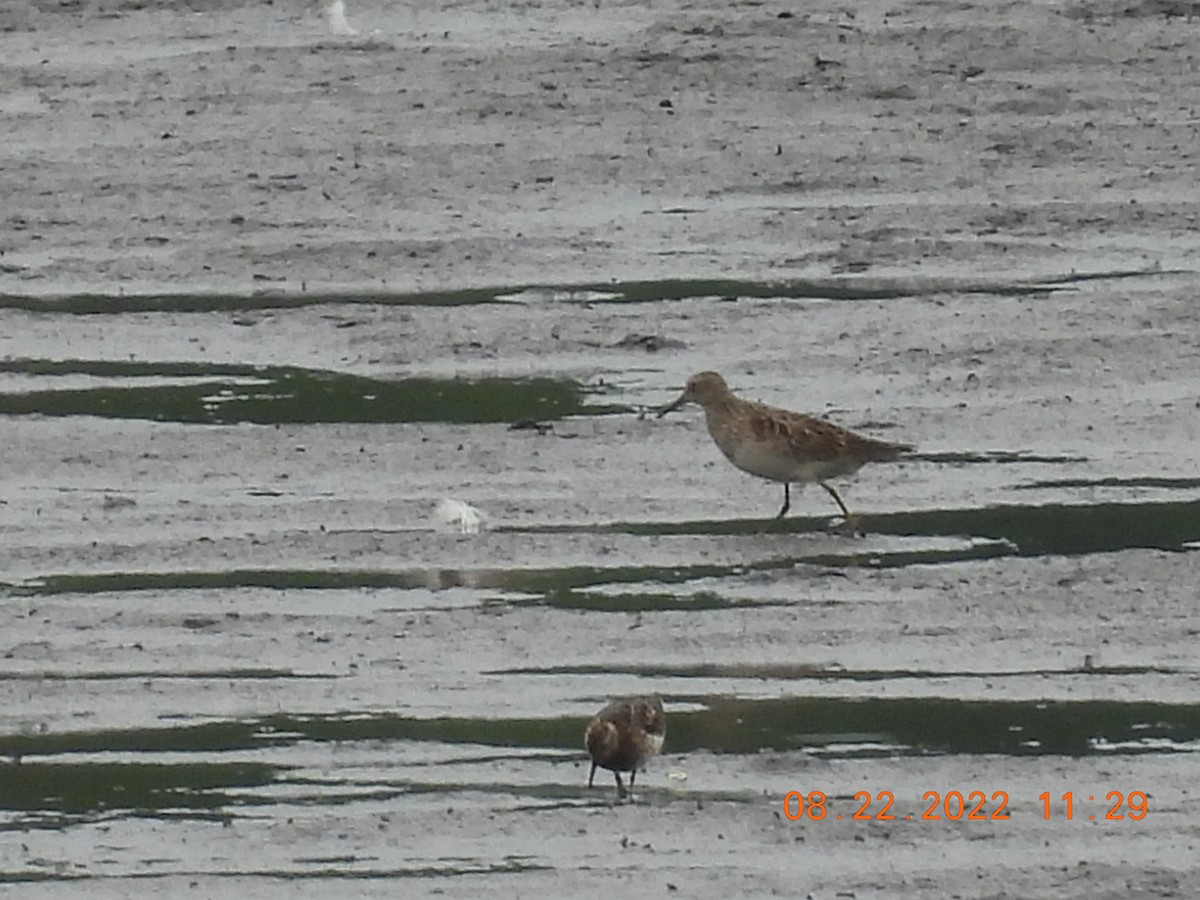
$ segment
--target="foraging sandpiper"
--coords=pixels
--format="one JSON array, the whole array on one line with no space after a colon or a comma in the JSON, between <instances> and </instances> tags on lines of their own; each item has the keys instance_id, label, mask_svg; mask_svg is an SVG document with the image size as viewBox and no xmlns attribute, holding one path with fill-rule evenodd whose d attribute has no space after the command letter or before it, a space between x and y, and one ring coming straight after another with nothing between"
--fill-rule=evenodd
<instances>
[{"instance_id":1,"label":"foraging sandpiper","mask_svg":"<svg viewBox=\"0 0 1200 900\"><path fill-rule=\"evenodd\" d=\"M790 483L817 482L836 500L848 526L855 527L856 521L827 479L854 473L867 462L893 460L913 449L910 445L884 442L864 437L817 418L739 398L731 392L722 376L714 372L702 372L690 377L680 398L659 411L659 417L688 403L698 403L704 410L709 433L726 458L740 469L756 476L783 483L785 495L783 505L776 518L781 518L790 510Z\"/></svg>"},{"instance_id":2,"label":"foraging sandpiper","mask_svg":"<svg viewBox=\"0 0 1200 900\"><path fill-rule=\"evenodd\" d=\"M588 786L592 787L597 766L614 772L620 800L626 798L629 793L622 781L620 772L630 771L629 788L633 787L636 771L661 751L665 739L666 723L662 701L657 695L617 699L611 702L594 717L585 730L585 746L592 760Z\"/></svg>"}]
</instances>

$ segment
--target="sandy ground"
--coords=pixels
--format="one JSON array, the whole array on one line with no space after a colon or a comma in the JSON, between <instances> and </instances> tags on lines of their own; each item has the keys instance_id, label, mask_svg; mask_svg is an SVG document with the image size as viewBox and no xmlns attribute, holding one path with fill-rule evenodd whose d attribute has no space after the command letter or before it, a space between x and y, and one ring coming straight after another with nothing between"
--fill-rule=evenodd
<instances>
[{"instance_id":1,"label":"sandy ground","mask_svg":"<svg viewBox=\"0 0 1200 900\"><path fill-rule=\"evenodd\" d=\"M1199 9L1193 3L589 4L419 6L353 1L344 36L311 4L39 2L0 9L0 416L0 883L21 897L539 896L1125 898L1192 896L1198 874L1200 488L1195 167ZM912 460L865 470L841 490L869 527L863 538L828 530L833 505L817 488L793 494L793 518L767 528L781 492L726 465L694 412L645 417L701 368L719 369L745 394L920 447ZM586 719L611 695L652 689L667 699L668 752L638 779L637 803L614 805L609 781L589 792L580 741ZM491 527L475 536L433 528L429 510L448 495L479 505ZM930 793L982 791L993 820L923 819ZM826 792L827 818L788 820L785 794ZM864 790L873 817L891 792L895 820L854 820Z\"/></svg>"},{"instance_id":2,"label":"sandy ground","mask_svg":"<svg viewBox=\"0 0 1200 900\"><path fill-rule=\"evenodd\" d=\"M1194 4L1139 0L1117 3L1006 3L718 4L632 3L419 5L353 2L348 14L360 37L334 38L319 10L308 3L197 2L160 5L104 0L65 4L46 1L33 10L0 12L5 83L0 178L7 204L3 262L19 292L181 290L344 285L393 289L712 276L775 278L857 273L881 276L1033 276L1081 271L1195 266L1197 112Z\"/></svg>"}]
</instances>

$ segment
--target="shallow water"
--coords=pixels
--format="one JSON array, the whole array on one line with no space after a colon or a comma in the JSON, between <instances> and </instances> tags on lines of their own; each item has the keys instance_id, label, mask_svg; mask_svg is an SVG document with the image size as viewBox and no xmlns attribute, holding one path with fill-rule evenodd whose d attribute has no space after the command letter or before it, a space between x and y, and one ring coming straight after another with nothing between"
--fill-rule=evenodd
<instances>
[{"instance_id":1,"label":"shallow water","mask_svg":"<svg viewBox=\"0 0 1200 900\"><path fill-rule=\"evenodd\" d=\"M35 355L7 359L1 401L18 447L0 514L7 567L0 735L3 879L34 895L76 885L90 896L120 895L129 886L166 896L192 884L210 894L326 893L347 878L367 897L401 877L422 890L472 894L483 879L502 878L516 890L577 892L615 839L653 881L723 891L732 866L758 886L776 885L787 842L822 846L814 883L888 897L882 870L853 868L864 839L899 867L920 867L922 842L969 864L979 839L1006 865L1023 866L1049 833L1091 865L1105 866L1111 838L1136 871L1161 871L1182 853L1200 742L1194 589L1200 532L1200 485L1187 464L1147 466L1116 442L1065 421L1009 442L1016 421L1044 409L1055 387L1024 377L1024 404L984 403L987 438L957 443L938 389L900 365L870 409L839 413L849 425L892 423L923 446L910 461L867 469L845 489L868 534L832 532L825 497L799 493L799 515L772 522L778 488L743 477L717 456L696 413L659 420L638 413L672 395L675 370L696 367L687 348L654 355L614 346L603 384L574 377L573 351L547 335L541 365L524 378L401 377L365 349L345 374L287 367L288 348L307 361L305 307L270 311L284 344L257 343L253 366L164 357L117 359L75 334L93 330L97 314L65 308L42 314ZM587 790L581 730L608 695L652 689L664 695L669 719L666 755L638 779L636 804L617 807L608 781ZM550 291L516 305L451 306L447 332L527 330L569 302ZM491 528L476 536L439 532L430 516L434 499L457 495L483 508ZM1097 396L1085 418L1140 414L1160 447L1189 445L1181 420ZM174 339L175 313L104 313L102 331ZM219 360L237 356L239 335L217 310L186 314ZM783 808L788 792L825 792L830 815L819 822ZM391 339L386 315L351 328L360 349ZM668 336L701 344L705 319L677 319ZM934 314L943 348L976 332ZM952 792L986 798L972 819L943 798ZM738 321L745 309L697 298L702 309ZM1074 844L1075 817L1105 835ZM205 405L235 381L246 398ZM704 854L718 831L734 855ZM604 322L605 307L587 306L575 320ZM338 306L321 306L322 317L362 315ZM758 317L787 316L787 307L763 305ZM1060 797L1075 794L1072 820Z\"/></svg>"},{"instance_id":2,"label":"shallow water","mask_svg":"<svg viewBox=\"0 0 1200 900\"><path fill-rule=\"evenodd\" d=\"M1185 896L1196 877L1195 785L1200 771L1200 555L1194 166L1186 21L1155 4L805 7L607 5L416 9L362 0L346 11L365 37L334 40L314 9L204 1L148 7L98 0L87 7L0 9L0 46L13 91L0 100L0 179L9 202L0 277L0 883L20 897L522 895L1113 898ZM796 491L791 517L774 522L780 488L736 472L714 449L697 410L653 416L698 369L721 370L738 392L919 449L838 485L867 534L842 534L823 491ZM588 790L582 728L611 695L654 690L667 701L667 752L637 776L636 802L618 805L611 780ZM447 496L478 506L489 527L467 536L438 525L430 513ZM821 791L824 818L784 802Z\"/></svg>"}]
</instances>

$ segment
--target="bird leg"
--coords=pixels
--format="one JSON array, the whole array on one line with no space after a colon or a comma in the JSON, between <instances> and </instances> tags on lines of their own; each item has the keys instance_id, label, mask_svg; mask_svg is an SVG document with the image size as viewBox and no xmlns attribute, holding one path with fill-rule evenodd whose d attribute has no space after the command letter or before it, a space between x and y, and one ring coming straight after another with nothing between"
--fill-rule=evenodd
<instances>
[{"instance_id":1,"label":"bird leg","mask_svg":"<svg viewBox=\"0 0 1200 900\"><path fill-rule=\"evenodd\" d=\"M838 505L844 517L844 523L846 527L850 529L852 533L859 533L859 526L858 517L850 513L848 509L834 488L824 482L819 482L822 487L831 495Z\"/></svg>"},{"instance_id":2,"label":"bird leg","mask_svg":"<svg viewBox=\"0 0 1200 900\"><path fill-rule=\"evenodd\" d=\"M836 490L825 482L820 482L820 484L833 498L839 507L845 519L849 520L851 515Z\"/></svg>"},{"instance_id":3,"label":"bird leg","mask_svg":"<svg viewBox=\"0 0 1200 900\"><path fill-rule=\"evenodd\" d=\"M614 772L614 777L615 777L618 789L618 798L622 800L626 798L629 793L622 781L619 772Z\"/></svg>"},{"instance_id":4,"label":"bird leg","mask_svg":"<svg viewBox=\"0 0 1200 900\"><path fill-rule=\"evenodd\" d=\"M588 787L592 789L594 777L597 767L597 763L593 761L589 775Z\"/></svg>"},{"instance_id":5,"label":"bird leg","mask_svg":"<svg viewBox=\"0 0 1200 900\"><path fill-rule=\"evenodd\" d=\"M781 509L775 518L777 520L783 518L790 509L790 485L788 482L784 482L785 497L783 505Z\"/></svg>"}]
</instances>

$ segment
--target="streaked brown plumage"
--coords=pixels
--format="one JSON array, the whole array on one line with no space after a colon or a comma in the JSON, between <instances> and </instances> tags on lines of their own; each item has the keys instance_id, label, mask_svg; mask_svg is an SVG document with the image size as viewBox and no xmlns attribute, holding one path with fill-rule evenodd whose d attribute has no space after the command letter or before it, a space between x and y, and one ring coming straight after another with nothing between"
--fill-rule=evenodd
<instances>
[{"instance_id":1,"label":"streaked brown plumage","mask_svg":"<svg viewBox=\"0 0 1200 900\"><path fill-rule=\"evenodd\" d=\"M661 698L655 695L617 699L611 702L594 717L585 730L584 743L592 761L588 784L592 788L597 766L614 772L619 798L624 799L629 793L622 781L620 772L630 771L629 787L632 788L637 770L644 767L648 760L660 752L665 739L666 727L665 715Z\"/></svg>"},{"instance_id":2,"label":"streaked brown plumage","mask_svg":"<svg viewBox=\"0 0 1200 900\"><path fill-rule=\"evenodd\" d=\"M688 403L698 403L704 410L709 433L726 458L743 471L784 484L785 500L776 518L782 518L790 508L790 483L819 483L835 500L848 524L854 520L838 494L826 481L831 478L852 474L868 462L893 460L914 448L908 445L884 442L864 437L814 417L742 399L733 394L722 377L714 372L702 372L690 377L680 398L659 411L659 417Z\"/></svg>"}]
</instances>

